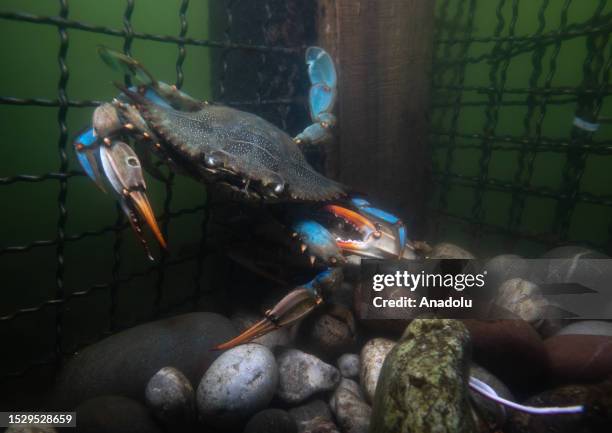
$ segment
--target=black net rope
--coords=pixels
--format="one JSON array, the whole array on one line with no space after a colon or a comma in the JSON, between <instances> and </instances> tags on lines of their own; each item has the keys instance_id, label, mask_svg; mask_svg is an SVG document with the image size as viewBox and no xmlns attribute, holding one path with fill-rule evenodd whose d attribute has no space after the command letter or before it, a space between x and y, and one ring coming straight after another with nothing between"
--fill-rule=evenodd
<instances>
[{"instance_id":1,"label":"black net rope","mask_svg":"<svg viewBox=\"0 0 612 433\"><path fill-rule=\"evenodd\" d=\"M448 222L462 228L476 247L484 236L492 235L506 239L507 250L515 250L518 241L526 240L547 248L572 242L589 246L611 253L612 235L603 232L600 240L573 238L571 230L577 207L583 204L612 207L612 193L587 191L582 182L586 172L588 158L595 156L612 157L612 139L574 125L566 138L546 136L544 121L552 109L559 106L574 107L576 117L597 124L602 105L612 93L609 80L612 57L609 38L612 22L607 0L598 0L589 18L581 22L572 22L571 8L576 2L569 0L558 2L543 0L537 2L534 31L529 34L518 34L517 23L526 16L520 13L525 0L498 0L493 4L495 13L491 34L476 35L475 23L480 3L476 0L446 0L438 4L433 68L430 142L434 153L433 170L435 182L430 208L434 217L433 238L440 239L442 229ZM584 44L585 52L582 68L583 80L574 86L554 85L562 51L566 44L577 40ZM559 154L566 160L558 187L533 185L537 157L545 154ZM552 199L556 204L548 229L535 230L525 228L527 201L531 198ZM491 193L505 193L509 198L509 212L505 223L494 223L488 217L487 196ZM524 62L527 53L531 67L526 87L507 86L509 66L521 55ZM513 135L499 132L499 111L507 107L525 108L524 116L516 122L521 125ZM482 110L484 120L481 131L466 131L460 123L464 110L473 107ZM508 163L515 171L511 178L499 179L491 168L492 156L502 152L508 155ZM458 152L472 152L477 163L477 175L462 174L457 165ZM473 199L462 214L451 207L450 200L459 190L471 192ZM488 84L466 84L466 72L476 66L487 73ZM558 26L552 29L547 20L558 13Z\"/></svg>"}]
</instances>

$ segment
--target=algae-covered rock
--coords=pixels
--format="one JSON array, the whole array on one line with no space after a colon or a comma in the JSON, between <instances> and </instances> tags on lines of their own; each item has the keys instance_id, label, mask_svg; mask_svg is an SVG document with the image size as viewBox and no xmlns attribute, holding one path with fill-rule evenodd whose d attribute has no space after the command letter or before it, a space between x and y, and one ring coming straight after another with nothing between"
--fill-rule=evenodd
<instances>
[{"instance_id":1,"label":"algae-covered rock","mask_svg":"<svg viewBox=\"0 0 612 433\"><path fill-rule=\"evenodd\" d=\"M452 320L430 319L416 319L408 326L400 341L387 356L380 375L374 401L370 433L471 433L477 431L468 397L467 383L469 376L470 353L471 349L469 333L461 322Z\"/></svg>"}]
</instances>

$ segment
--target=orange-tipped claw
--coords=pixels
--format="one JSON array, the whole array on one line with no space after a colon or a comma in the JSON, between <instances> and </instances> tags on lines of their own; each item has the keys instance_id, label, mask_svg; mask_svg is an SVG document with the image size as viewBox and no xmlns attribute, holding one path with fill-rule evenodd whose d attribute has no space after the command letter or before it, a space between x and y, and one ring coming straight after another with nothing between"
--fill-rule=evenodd
<instances>
[{"instance_id":1,"label":"orange-tipped claw","mask_svg":"<svg viewBox=\"0 0 612 433\"><path fill-rule=\"evenodd\" d=\"M234 338L213 348L213 350L225 350L251 341L274 330L288 325L294 323L308 314L318 305L322 302L321 298L310 288L299 288L289 293L270 310L267 311L264 318L253 325Z\"/></svg>"},{"instance_id":2,"label":"orange-tipped claw","mask_svg":"<svg viewBox=\"0 0 612 433\"><path fill-rule=\"evenodd\" d=\"M143 191L133 191L128 193L129 198L133 204L141 218L145 221L162 247L167 249L167 244L159 227L149 201L146 195Z\"/></svg>"},{"instance_id":3,"label":"orange-tipped claw","mask_svg":"<svg viewBox=\"0 0 612 433\"><path fill-rule=\"evenodd\" d=\"M324 209L341 218L348 222L358 229L364 236L364 240L368 238L372 234L376 233L377 229L375 225L367 218L360 214L352 210L336 205L327 205Z\"/></svg>"},{"instance_id":4,"label":"orange-tipped claw","mask_svg":"<svg viewBox=\"0 0 612 433\"><path fill-rule=\"evenodd\" d=\"M142 172L141 164L134 150L122 141L108 139L108 143L100 147L100 158L104 175L118 196L122 207L127 216L134 231L146 250L148 255L152 258L142 233L142 220L147 224L162 247L166 248L167 244L156 221L152 208L146 194L146 186Z\"/></svg>"}]
</instances>

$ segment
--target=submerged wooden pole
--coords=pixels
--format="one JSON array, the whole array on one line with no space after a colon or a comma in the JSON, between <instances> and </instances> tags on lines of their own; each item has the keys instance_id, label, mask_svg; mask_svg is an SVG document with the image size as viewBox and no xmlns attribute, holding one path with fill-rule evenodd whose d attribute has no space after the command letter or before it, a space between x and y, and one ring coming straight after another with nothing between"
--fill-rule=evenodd
<instances>
[{"instance_id":1,"label":"submerged wooden pole","mask_svg":"<svg viewBox=\"0 0 612 433\"><path fill-rule=\"evenodd\" d=\"M395 212L405 220L412 232L411 237L423 236L426 222L425 203L430 183L427 138L427 112L429 100L434 0L318 0L318 42L334 56L339 71L338 140L328 149L326 169L328 175L371 197L377 205Z\"/></svg>"}]
</instances>

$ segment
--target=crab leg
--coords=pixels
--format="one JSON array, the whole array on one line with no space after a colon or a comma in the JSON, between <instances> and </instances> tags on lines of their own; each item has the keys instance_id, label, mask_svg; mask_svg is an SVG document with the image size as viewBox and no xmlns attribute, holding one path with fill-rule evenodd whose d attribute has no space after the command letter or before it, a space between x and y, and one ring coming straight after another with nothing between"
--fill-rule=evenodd
<instances>
[{"instance_id":1,"label":"crab leg","mask_svg":"<svg viewBox=\"0 0 612 433\"><path fill-rule=\"evenodd\" d=\"M321 291L330 286L338 283L341 274L339 270L329 269L317 275L314 279L290 292L284 297L272 308L265 313L264 318L250 327L234 338L215 347L214 350L226 350L241 344L247 343L258 337L266 334L272 331L295 323L307 315L323 302L320 295Z\"/></svg>"},{"instance_id":2,"label":"crab leg","mask_svg":"<svg viewBox=\"0 0 612 433\"><path fill-rule=\"evenodd\" d=\"M96 184L101 190L106 191L103 181L107 181L117 196L122 209L127 216L134 231L151 259L152 257L142 233L143 223L147 224L162 247L166 247L166 243L157 223L146 193L146 185L144 180L140 161L133 149L124 142L117 138L124 129L131 133L135 127L133 123L122 123L118 110L123 106L118 101L113 104L103 104L95 110L94 115L93 127L86 130L77 135L74 145L78 160L86 173ZM137 119L132 120L137 124Z\"/></svg>"},{"instance_id":3,"label":"crab leg","mask_svg":"<svg viewBox=\"0 0 612 433\"><path fill-rule=\"evenodd\" d=\"M308 66L308 72L311 84L308 101L310 114L313 124L309 126L293 139L299 144L318 143L328 139L331 135L330 128L335 125L336 119L332 112L335 104L337 93L337 76L333 61L330 55L324 49L317 47L309 47L306 51L306 62Z\"/></svg>"}]
</instances>

